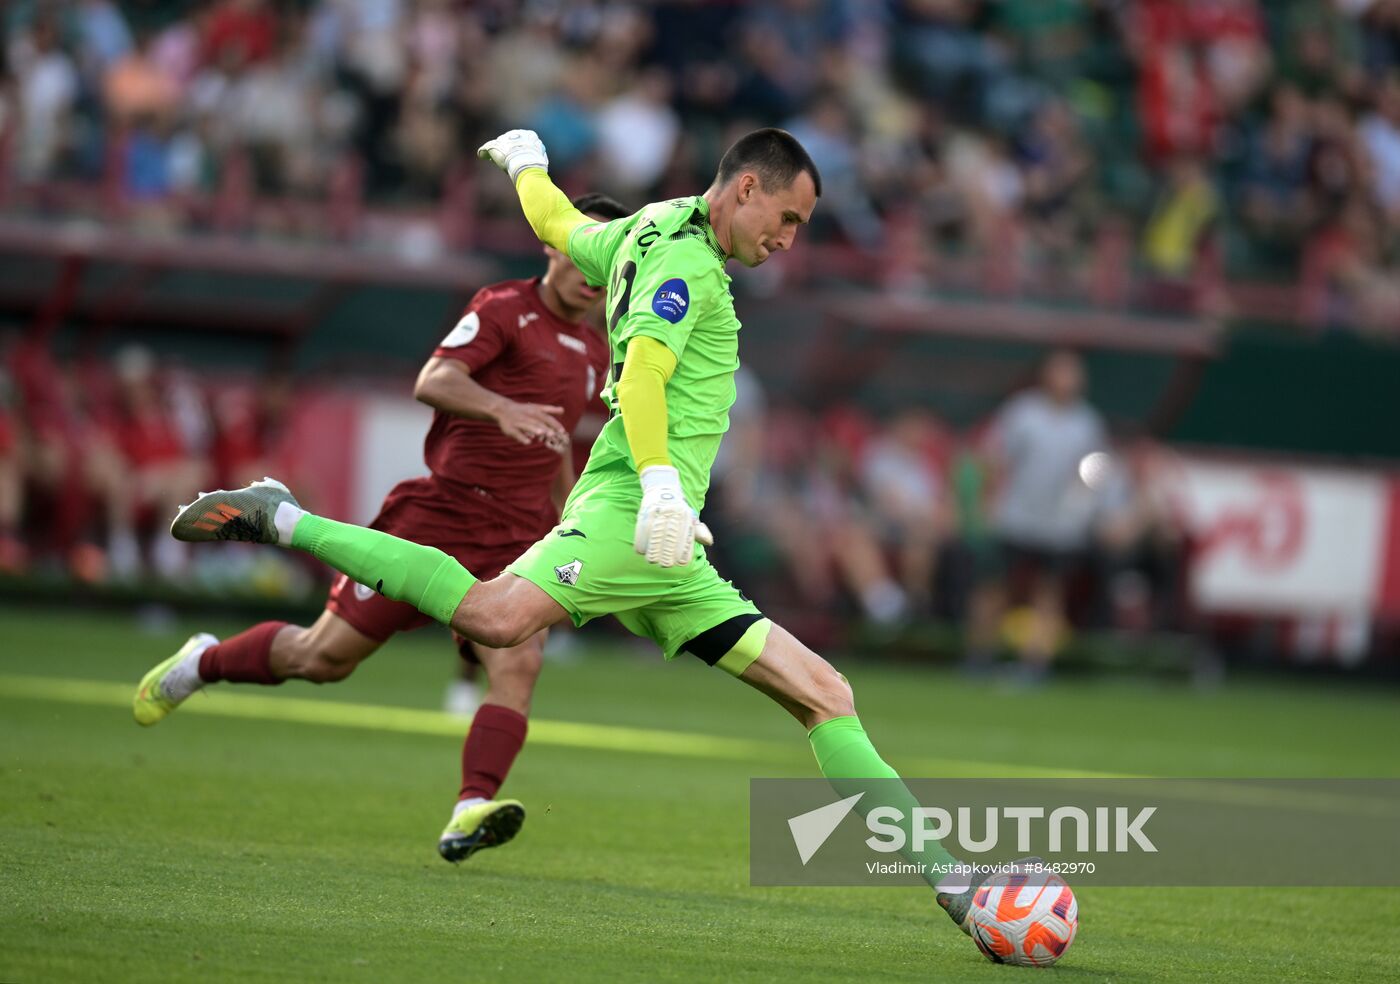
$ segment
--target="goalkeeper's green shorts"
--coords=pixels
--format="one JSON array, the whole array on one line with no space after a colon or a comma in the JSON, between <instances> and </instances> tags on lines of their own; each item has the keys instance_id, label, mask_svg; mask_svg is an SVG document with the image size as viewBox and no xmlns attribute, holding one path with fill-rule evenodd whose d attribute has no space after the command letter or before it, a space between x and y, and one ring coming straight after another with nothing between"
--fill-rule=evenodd
<instances>
[{"instance_id":1,"label":"goalkeeper's green shorts","mask_svg":"<svg viewBox=\"0 0 1400 984\"><path fill-rule=\"evenodd\" d=\"M560 523L505 570L533 582L560 604L578 626L602 615L613 614L632 633L653 640L669 660L683 650L738 676L758 656L770 625L754 604L712 567L699 543L689 565L665 568L649 563L633 549L634 531L642 493L634 475L620 471L615 475L584 475L567 502Z\"/></svg>"}]
</instances>

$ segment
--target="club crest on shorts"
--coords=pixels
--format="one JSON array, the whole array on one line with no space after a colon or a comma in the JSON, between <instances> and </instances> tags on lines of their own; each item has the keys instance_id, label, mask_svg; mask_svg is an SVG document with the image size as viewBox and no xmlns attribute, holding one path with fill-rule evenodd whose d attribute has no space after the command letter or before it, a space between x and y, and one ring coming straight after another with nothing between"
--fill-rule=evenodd
<instances>
[{"instance_id":1,"label":"club crest on shorts","mask_svg":"<svg viewBox=\"0 0 1400 984\"><path fill-rule=\"evenodd\" d=\"M353 589L355 597L362 602L370 600L374 595L374 590L368 586L355 581Z\"/></svg>"},{"instance_id":2,"label":"club crest on shorts","mask_svg":"<svg viewBox=\"0 0 1400 984\"><path fill-rule=\"evenodd\" d=\"M554 568L558 580L562 584L571 586L577 584L581 572L582 564L581 560L574 559L571 563Z\"/></svg>"}]
</instances>

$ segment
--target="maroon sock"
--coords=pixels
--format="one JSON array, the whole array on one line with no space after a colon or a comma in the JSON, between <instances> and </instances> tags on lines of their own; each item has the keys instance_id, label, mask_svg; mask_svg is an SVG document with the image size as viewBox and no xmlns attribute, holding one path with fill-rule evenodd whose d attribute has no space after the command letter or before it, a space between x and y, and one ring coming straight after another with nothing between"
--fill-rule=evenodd
<instances>
[{"instance_id":1,"label":"maroon sock","mask_svg":"<svg viewBox=\"0 0 1400 984\"><path fill-rule=\"evenodd\" d=\"M463 782L458 800L474 797L493 799L502 784L525 740L527 728L527 718L515 710L499 705L487 703L481 705L475 714L464 743L462 757L462 770Z\"/></svg>"},{"instance_id":2,"label":"maroon sock","mask_svg":"<svg viewBox=\"0 0 1400 984\"><path fill-rule=\"evenodd\" d=\"M285 681L274 675L269 664L271 648L275 635L289 623L278 621L261 623L205 650L200 659L199 675L206 684L221 681L267 685L279 685Z\"/></svg>"}]
</instances>

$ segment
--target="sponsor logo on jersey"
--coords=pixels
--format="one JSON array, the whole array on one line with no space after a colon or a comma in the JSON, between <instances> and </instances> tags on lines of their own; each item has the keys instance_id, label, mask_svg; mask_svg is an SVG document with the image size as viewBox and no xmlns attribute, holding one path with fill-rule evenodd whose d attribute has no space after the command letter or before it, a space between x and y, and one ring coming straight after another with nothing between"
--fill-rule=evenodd
<instances>
[{"instance_id":1,"label":"sponsor logo on jersey","mask_svg":"<svg viewBox=\"0 0 1400 984\"><path fill-rule=\"evenodd\" d=\"M522 329L531 322L540 318L539 314L535 312L528 312L518 316L518 328Z\"/></svg>"},{"instance_id":2,"label":"sponsor logo on jersey","mask_svg":"<svg viewBox=\"0 0 1400 984\"><path fill-rule=\"evenodd\" d=\"M689 303L688 287L685 281L679 278L673 278L663 283L657 290L652 299L652 309L660 317L673 324L677 324L685 317Z\"/></svg>"},{"instance_id":3,"label":"sponsor logo on jersey","mask_svg":"<svg viewBox=\"0 0 1400 984\"><path fill-rule=\"evenodd\" d=\"M575 558L570 564L555 567L556 577L561 584L573 586L577 584L581 572L582 562Z\"/></svg>"},{"instance_id":4,"label":"sponsor logo on jersey","mask_svg":"<svg viewBox=\"0 0 1400 984\"><path fill-rule=\"evenodd\" d=\"M562 332L558 332L557 337L560 344L580 354L587 354L587 347L584 340L570 336Z\"/></svg>"},{"instance_id":5,"label":"sponsor logo on jersey","mask_svg":"<svg viewBox=\"0 0 1400 984\"><path fill-rule=\"evenodd\" d=\"M466 313L441 343L441 347L450 348L465 346L475 339L480 329L479 315L473 311Z\"/></svg>"}]
</instances>

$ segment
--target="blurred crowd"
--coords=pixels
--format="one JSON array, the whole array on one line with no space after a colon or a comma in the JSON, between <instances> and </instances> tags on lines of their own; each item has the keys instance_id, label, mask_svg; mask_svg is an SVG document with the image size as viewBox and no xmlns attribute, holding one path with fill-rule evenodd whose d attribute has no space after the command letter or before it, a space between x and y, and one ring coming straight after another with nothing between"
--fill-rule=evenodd
<instances>
[{"instance_id":1,"label":"blurred crowd","mask_svg":"<svg viewBox=\"0 0 1400 984\"><path fill-rule=\"evenodd\" d=\"M1400 0L758 0L754 2L535 0L12 0L4 5L0 111L10 169L22 184L70 178L112 182L128 216L163 227L212 221L198 203L219 189L236 204L251 196L427 205L447 198L480 141L511 125L538 129L565 184L603 188L632 203L703 188L726 141L753 124L786 125L810 147L829 189L813 235L858 253L900 254L892 279L931 283L959 255L1013 257L1010 290L1079 283L1087 294L1106 268L1128 267L1142 274L1141 302L1230 311L1223 276L1307 282L1311 321L1393 333L1400 322L1400 289L1393 275L1400 206ZM299 232L293 212L274 212L282 232Z\"/></svg>"},{"instance_id":2,"label":"blurred crowd","mask_svg":"<svg viewBox=\"0 0 1400 984\"><path fill-rule=\"evenodd\" d=\"M203 376L160 363L148 349L130 345L108 360L60 360L39 340L6 335L0 348L0 574L34 573L67 576L84 582L125 584L145 588L157 583L181 584L197 573L211 580L246 578L257 563L231 565L228 554L214 558L224 571L195 570L188 547L165 534L169 519L192 492L230 482L241 484L270 472L281 473L294 463L281 446L291 393L287 379L273 375L258 381Z\"/></svg>"},{"instance_id":3,"label":"blurred crowd","mask_svg":"<svg viewBox=\"0 0 1400 984\"><path fill-rule=\"evenodd\" d=\"M848 405L816 414L795 405L766 406L761 383L741 369L739 393L705 517L716 532L718 562L768 607L790 606L796 619L864 619L867 624L888 629L933 618L964 627L964 656L973 668L988 666L1002 648L1013 648L1030 678L1042 675L1074 627L1128 632L1179 631L1186 628L1185 579L1190 539L1168 492L1175 461L1166 449L1141 434L1109 435L1099 414L1086 401L1084 367L1078 355L1068 350L1048 354L1033 380L978 426L960 434L923 409L909 409L879 421Z\"/></svg>"},{"instance_id":4,"label":"blurred crowd","mask_svg":"<svg viewBox=\"0 0 1400 984\"><path fill-rule=\"evenodd\" d=\"M759 379L745 369L705 515L717 535L716 562L769 609L792 612L813 639L857 623L888 631L934 619L964 627L967 659L975 666L1009 646L1021 655L1026 674L1041 674L1073 627L1143 632L1184 628L1183 581L1187 539L1164 492L1169 453L1142 437L1111 436L1084 396L1084 369L1077 354L1064 350L1048 355L1035 378L978 427L959 434L926 411L913 408L879 421L848 405L818 414L792 404L769 404ZM306 398L287 376L268 376L259 381L197 374L157 361L148 350L128 346L106 361L57 360L43 345L13 337L0 352L0 573L46 573L149 591L159 584L245 590L260 577L271 595L327 574L317 564L300 568L275 551L192 552L165 533L169 516L199 488L237 486L271 473L294 483L305 502L315 502L317 484L304 467L305 449L289 431L294 399ZM587 435L580 435L579 456L587 456Z\"/></svg>"}]
</instances>

